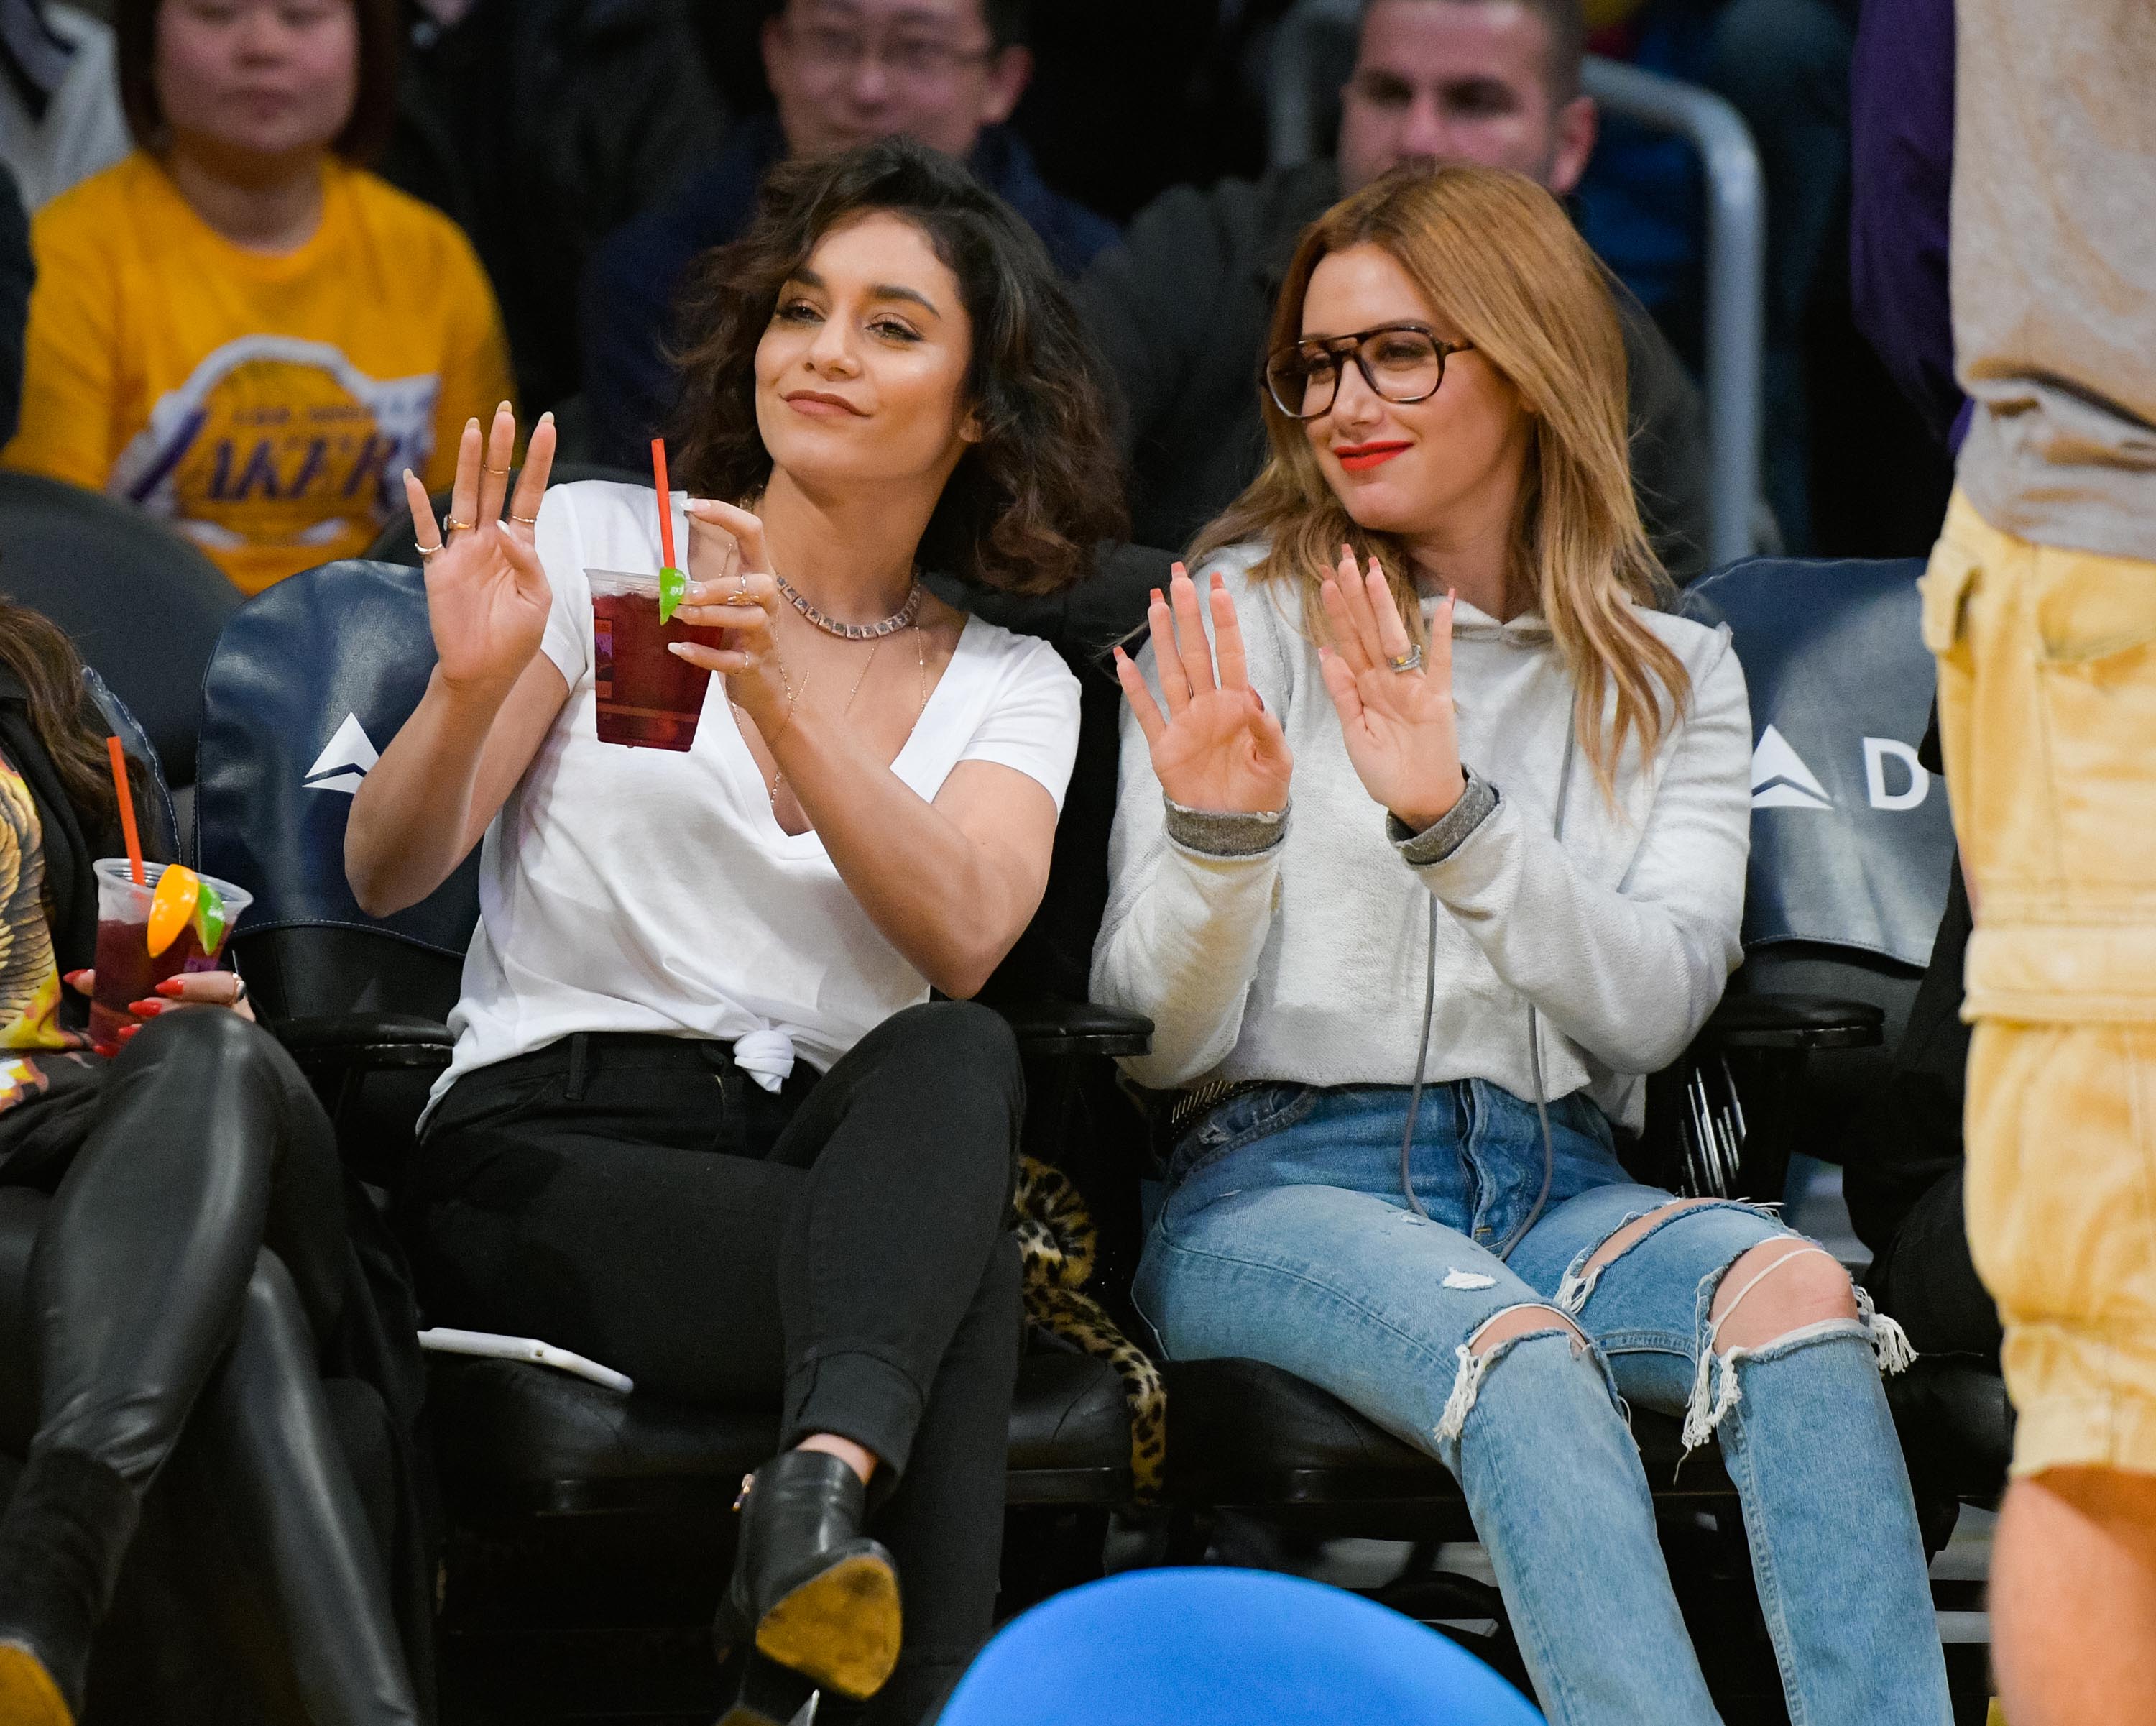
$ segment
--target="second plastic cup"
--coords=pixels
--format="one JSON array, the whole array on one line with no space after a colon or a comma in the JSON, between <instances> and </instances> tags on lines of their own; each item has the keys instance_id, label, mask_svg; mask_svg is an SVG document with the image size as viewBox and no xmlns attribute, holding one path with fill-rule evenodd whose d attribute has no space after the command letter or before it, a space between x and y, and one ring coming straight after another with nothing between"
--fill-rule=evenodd
<instances>
[{"instance_id":1,"label":"second plastic cup","mask_svg":"<svg viewBox=\"0 0 2156 1726\"><path fill-rule=\"evenodd\" d=\"M247 891L205 874L200 878L222 896L223 917L212 945L203 942L203 920L192 917L161 954L150 954L146 932L154 891L167 865L146 863L144 884L135 883L127 858L108 859L93 864L100 899L90 1032L94 1044L111 1045L120 1028L138 1022L127 1009L133 1002L152 997L157 983L180 973L216 969L231 928L253 900Z\"/></svg>"},{"instance_id":2,"label":"second plastic cup","mask_svg":"<svg viewBox=\"0 0 2156 1726\"><path fill-rule=\"evenodd\" d=\"M669 642L686 640L721 650L728 645L726 629L659 621L660 583L658 575L587 569L593 606L593 650L598 739L607 743L686 752L693 742L711 674L666 650Z\"/></svg>"}]
</instances>

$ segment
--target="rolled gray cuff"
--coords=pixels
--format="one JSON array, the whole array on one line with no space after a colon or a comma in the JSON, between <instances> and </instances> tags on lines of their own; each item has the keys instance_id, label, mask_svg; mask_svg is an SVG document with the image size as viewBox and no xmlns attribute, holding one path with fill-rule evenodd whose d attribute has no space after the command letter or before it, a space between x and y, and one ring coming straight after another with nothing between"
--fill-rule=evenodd
<instances>
[{"instance_id":1,"label":"rolled gray cuff","mask_svg":"<svg viewBox=\"0 0 2156 1726\"><path fill-rule=\"evenodd\" d=\"M1498 792L1491 783L1463 764L1466 790L1450 811L1420 833L1411 832L1395 815L1387 814L1388 835L1404 860L1412 866L1424 867L1446 860L1496 810L1500 801Z\"/></svg>"},{"instance_id":2,"label":"rolled gray cuff","mask_svg":"<svg viewBox=\"0 0 2156 1726\"><path fill-rule=\"evenodd\" d=\"M1163 794L1166 834L1172 841L1183 849L1201 855L1219 858L1244 858L1261 855L1276 847L1285 837L1288 812L1251 813L1201 810L1182 805Z\"/></svg>"}]
</instances>

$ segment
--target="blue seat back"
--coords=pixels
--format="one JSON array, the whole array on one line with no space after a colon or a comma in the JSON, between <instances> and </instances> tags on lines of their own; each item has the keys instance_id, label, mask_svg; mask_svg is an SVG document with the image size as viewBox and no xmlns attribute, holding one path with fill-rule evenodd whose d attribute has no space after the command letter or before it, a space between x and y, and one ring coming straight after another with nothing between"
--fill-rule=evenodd
<instances>
[{"instance_id":1,"label":"blue seat back","mask_svg":"<svg viewBox=\"0 0 2156 1726\"><path fill-rule=\"evenodd\" d=\"M959 1682L940 1718L941 1726L1233 1726L1274 1721L1336 1726L1535 1726L1543 1717L1490 1668L1433 1630L1355 1595L1295 1577L1214 1566L1137 1570L1066 1591L1022 1615L999 1631Z\"/></svg>"},{"instance_id":2,"label":"blue seat back","mask_svg":"<svg viewBox=\"0 0 2156 1726\"><path fill-rule=\"evenodd\" d=\"M429 973L449 979L422 1002L380 999L327 966L314 979L286 978L281 1009L293 1014L379 1009L446 1012L440 989L450 989L477 918L476 852L430 897L387 919L362 912L346 881L342 847L353 794L379 753L418 704L435 661L420 572L400 565L346 559L292 576L252 598L228 622L213 655L204 686L205 716L198 755L198 841L203 868L250 891L256 898L239 933L255 941L285 931L349 936L379 963L385 938L434 959Z\"/></svg>"},{"instance_id":3,"label":"blue seat back","mask_svg":"<svg viewBox=\"0 0 2156 1726\"><path fill-rule=\"evenodd\" d=\"M1684 609L1701 620L1727 622L1748 683L1753 738L1752 842L1743 936L1748 952L1784 943L1818 943L1875 954L1919 969L1927 963L1943 906L1953 838L1943 785L1917 762L1935 685L1934 665L1919 635L1918 560L1828 561L1753 558L1721 569L1690 588Z\"/></svg>"}]
</instances>

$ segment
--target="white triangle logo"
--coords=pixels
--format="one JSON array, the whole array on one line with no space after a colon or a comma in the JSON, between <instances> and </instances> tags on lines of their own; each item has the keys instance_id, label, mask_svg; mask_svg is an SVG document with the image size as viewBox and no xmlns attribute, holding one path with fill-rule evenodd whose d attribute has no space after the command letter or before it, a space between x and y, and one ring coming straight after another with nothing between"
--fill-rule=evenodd
<instances>
[{"instance_id":1,"label":"white triangle logo","mask_svg":"<svg viewBox=\"0 0 2156 1726\"><path fill-rule=\"evenodd\" d=\"M1784 737L1770 723L1761 735L1752 760L1752 808L1793 808L1826 810L1833 806L1823 786Z\"/></svg>"},{"instance_id":2,"label":"white triangle logo","mask_svg":"<svg viewBox=\"0 0 2156 1726\"><path fill-rule=\"evenodd\" d=\"M367 771L378 761L378 754L355 714L349 714L305 777L305 789L340 792L348 795L356 794Z\"/></svg>"}]
</instances>

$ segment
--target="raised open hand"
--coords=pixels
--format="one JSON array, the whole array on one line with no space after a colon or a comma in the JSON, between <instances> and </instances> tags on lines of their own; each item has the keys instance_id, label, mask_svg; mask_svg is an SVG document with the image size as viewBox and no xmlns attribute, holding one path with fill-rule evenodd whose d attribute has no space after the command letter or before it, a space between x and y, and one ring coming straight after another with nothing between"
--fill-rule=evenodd
<instances>
[{"instance_id":1,"label":"raised open hand","mask_svg":"<svg viewBox=\"0 0 2156 1726\"><path fill-rule=\"evenodd\" d=\"M476 418L463 432L444 540L423 483L407 469L403 480L424 569L429 616L442 681L454 688L501 695L507 691L539 649L551 605L552 588L533 545L533 528L551 468L556 438L552 415L542 416L532 434L507 520L501 520L516 435L515 414L505 402L484 440Z\"/></svg>"},{"instance_id":2,"label":"raised open hand","mask_svg":"<svg viewBox=\"0 0 2156 1726\"><path fill-rule=\"evenodd\" d=\"M1413 830L1419 832L1447 814L1465 791L1451 683L1452 597L1448 594L1431 622L1427 654L1418 657L1381 568L1373 557L1366 571L1359 571L1352 549L1344 547L1342 562L1322 585L1323 602L1333 641L1320 650L1323 676L1340 719L1348 757L1368 793Z\"/></svg>"},{"instance_id":3,"label":"raised open hand","mask_svg":"<svg viewBox=\"0 0 2156 1726\"><path fill-rule=\"evenodd\" d=\"M1287 804L1292 758L1281 727L1248 682L1245 650L1234 604L1216 572L1208 596L1214 624L1214 642L1209 646L1194 584L1179 562L1173 567L1168 600L1155 590L1148 614L1151 638L1167 711L1164 717L1134 661L1116 648L1117 676L1150 748L1152 766L1166 794L1178 804L1214 812L1277 813Z\"/></svg>"}]
</instances>

